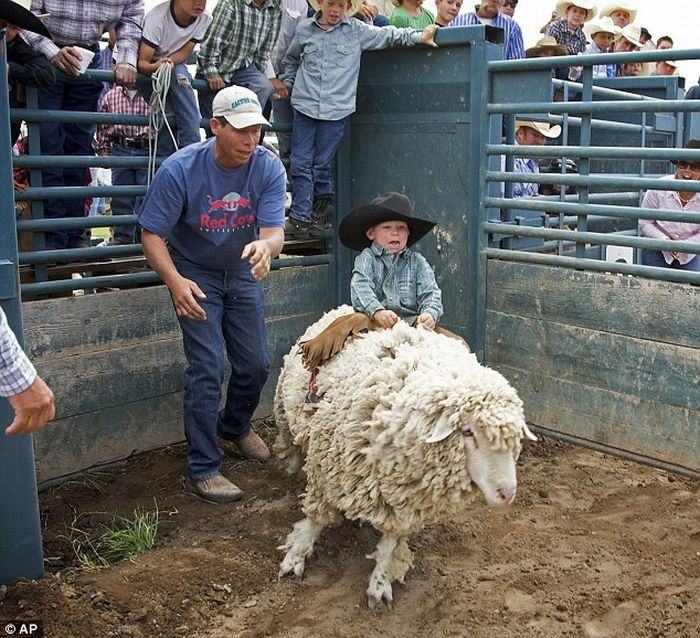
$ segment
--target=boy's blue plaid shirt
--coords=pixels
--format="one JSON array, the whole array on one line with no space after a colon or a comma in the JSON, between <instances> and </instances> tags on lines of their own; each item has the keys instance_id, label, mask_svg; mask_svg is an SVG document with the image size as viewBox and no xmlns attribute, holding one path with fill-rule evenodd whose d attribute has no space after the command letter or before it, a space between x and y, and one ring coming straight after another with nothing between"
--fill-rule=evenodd
<instances>
[{"instance_id":1,"label":"boy's blue plaid shirt","mask_svg":"<svg viewBox=\"0 0 700 638\"><path fill-rule=\"evenodd\" d=\"M355 260L351 282L351 298L354 309L371 317L378 310L384 309L393 311L411 325L421 313L430 313L438 322L443 313L440 289L437 285L433 271L427 261L420 253L407 248L397 254L385 250L375 242L359 254Z\"/></svg>"}]
</instances>

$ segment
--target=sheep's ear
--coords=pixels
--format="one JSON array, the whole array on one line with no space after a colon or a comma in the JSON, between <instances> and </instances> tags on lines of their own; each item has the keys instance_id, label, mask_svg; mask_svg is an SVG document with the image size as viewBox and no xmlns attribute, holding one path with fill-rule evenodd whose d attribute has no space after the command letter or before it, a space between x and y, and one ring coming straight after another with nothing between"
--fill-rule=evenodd
<instances>
[{"instance_id":1,"label":"sheep's ear","mask_svg":"<svg viewBox=\"0 0 700 638\"><path fill-rule=\"evenodd\" d=\"M453 429L449 422L448 415L443 413L435 422L433 426L430 434L425 441L427 443L435 443L443 440L453 433Z\"/></svg>"}]
</instances>

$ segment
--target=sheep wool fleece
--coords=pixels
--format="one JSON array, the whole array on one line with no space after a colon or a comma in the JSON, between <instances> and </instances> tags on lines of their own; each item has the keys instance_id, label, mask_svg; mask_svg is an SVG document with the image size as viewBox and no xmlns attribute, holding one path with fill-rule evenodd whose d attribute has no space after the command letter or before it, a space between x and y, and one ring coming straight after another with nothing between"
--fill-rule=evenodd
<instances>
[{"instance_id":1,"label":"sheep wool fleece","mask_svg":"<svg viewBox=\"0 0 700 638\"><path fill-rule=\"evenodd\" d=\"M343 351L319 368L317 377L318 393L323 397L318 404L304 403L311 374L304 368L298 343L287 355L277 385L274 410L279 432L274 449L291 473L303 467L308 479L303 499L304 514L321 525L339 522L342 517L369 523L380 532L400 536L417 531L423 524L449 517L471 497L472 485L466 464L466 444L461 430L467 426L481 428L494 449L509 449L519 455L525 424L521 399L501 374L482 366L462 342L399 322L392 329L375 331L349 341ZM329 312L307 330L300 341L314 337L336 318L353 311L348 305ZM430 437L442 439L428 443Z\"/></svg>"}]
</instances>

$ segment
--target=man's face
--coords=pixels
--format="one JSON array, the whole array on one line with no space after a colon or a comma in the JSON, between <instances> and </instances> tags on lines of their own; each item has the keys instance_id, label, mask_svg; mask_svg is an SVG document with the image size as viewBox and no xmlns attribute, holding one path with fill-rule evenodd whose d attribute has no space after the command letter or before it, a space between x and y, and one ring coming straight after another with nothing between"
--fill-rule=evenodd
<instances>
[{"instance_id":1,"label":"man's face","mask_svg":"<svg viewBox=\"0 0 700 638\"><path fill-rule=\"evenodd\" d=\"M622 28L626 26L630 23L630 14L626 11L619 9L610 14L610 16L616 26Z\"/></svg>"},{"instance_id":2,"label":"man's face","mask_svg":"<svg viewBox=\"0 0 700 638\"><path fill-rule=\"evenodd\" d=\"M409 229L407 223L402 221L387 221L376 225L366 231L366 235L370 241L374 241L386 250L393 253L397 253L404 249L406 246L409 235Z\"/></svg>"},{"instance_id":3,"label":"man's face","mask_svg":"<svg viewBox=\"0 0 700 638\"><path fill-rule=\"evenodd\" d=\"M438 16L442 19L443 22L447 23L451 22L455 18L456 18L462 5L462 0L435 0L436 8Z\"/></svg>"},{"instance_id":4,"label":"man's face","mask_svg":"<svg viewBox=\"0 0 700 638\"><path fill-rule=\"evenodd\" d=\"M319 0L319 7L321 11L321 17L322 21L332 25L339 23L346 14L349 8L350 3L349 0Z\"/></svg>"},{"instance_id":5,"label":"man's face","mask_svg":"<svg viewBox=\"0 0 700 638\"><path fill-rule=\"evenodd\" d=\"M657 45L657 50L664 50L671 49L673 46L671 42L667 40L661 40Z\"/></svg>"},{"instance_id":6,"label":"man's face","mask_svg":"<svg viewBox=\"0 0 700 638\"><path fill-rule=\"evenodd\" d=\"M591 36L594 43L603 51L609 51L614 41L614 33L600 32Z\"/></svg>"},{"instance_id":7,"label":"man's face","mask_svg":"<svg viewBox=\"0 0 700 638\"><path fill-rule=\"evenodd\" d=\"M616 42L614 48L614 52L631 52L636 50L637 48L635 45L624 37L620 37Z\"/></svg>"},{"instance_id":8,"label":"man's face","mask_svg":"<svg viewBox=\"0 0 700 638\"><path fill-rule=\"evenodd\" d=\"M0 29L5 28L5 33L6 41L8 44L14 40L17 36L19 32L20 28L4 20L0 20Z\"/></svg>"},{"instance_id":9,"label":"man's face","mask_svg":"<svg viewBox=\"0 0 700 638\"><path fill-rule=\"evenodd\" d=\"M676 163L676 171L675 178L678 180L693 180L695 181L700 180L700 163L696 162L690 162L680 161Z\"/></svg>"},{"instance_id":10,"label":"man's face","mask_svg":"<svg viewBox=\"0 0 700 638\"><path fill-rule=\"evenodd\" d=\"M588 12L584 9L573 5L570 5L566 12L567 20L570 27L574 30L584 24Z\"/></svg>"},{"instance_id":11,"label":"man's face","mask_svg":"<svg viewBox=\"0 0 700 638\"><path fill-rule=\"evenodd\" d=\"M483 0L480 4L477 10L477 15L481 17L488 18L494 18L498 15L500 6L499 0Z\"/></svg>"},{"instance_id":12,"label":"man's face","mask_svg":"<svg viewBox=\"0 0 700 638\"><path fill-rule=\"evenodd\" d=\"M216 137L216 157L220 164L226 168L237 168L250 160L256 148L260 136L261 126L255 125L240 129L235 128L229 123L223 124L216 118L212 118L211 125L212 132Z\"/></svg>"},{"instance_id":13,"label":"man's face","mask_svg":"<svg viewBox=\"0 0 700 638\"><path fill-rule=\"evenodd\" d=\"M676 68L668 63L663 61L659 61L656 66L657 75L662 76L672 76L676 73Z\"/></svg>"},{"instance_id":14,"label":"man's face","mask_svg":"<svg viewBox=\"0 0 700 638\"><path fill-rule=\"evenodd\" d=\"M499 0L500 6L500 11L501 13L510 17L514 17L515 9L518 3L518 0Z\"/></svg>"},{"instance_id":15,"label":"man's face","mask_svg":"<svg viewBox=\"0 0 700 638\"><path fill-rule=\"evenodd\" d=\"M544 135L538 131L528 126L519 128L516 134L516 140L520 145L527 146L544 146L546 141Z\"/></svg>"}]
</instances>

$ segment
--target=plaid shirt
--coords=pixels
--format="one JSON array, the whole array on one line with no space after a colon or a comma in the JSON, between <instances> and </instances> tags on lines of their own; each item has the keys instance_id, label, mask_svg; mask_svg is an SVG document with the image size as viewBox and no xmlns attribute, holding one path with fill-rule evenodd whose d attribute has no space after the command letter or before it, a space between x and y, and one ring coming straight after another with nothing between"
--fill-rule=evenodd
<instances>
[{"instance_id":1,"label":"plaid shirt","mask_svg":"<svg viewBox=\"0 0 700 638\"><path fill-rule=\"evenodd\" d=\"M120 86L115 86L107 92L100 106L99 111L105 113L149 116L150 110L149 106L139 91L135 92L133 98L129 97L127 88ZM140 138L147 137L149 133L149 127L145 125L104 124L97 127L97 143L96 150L98 155L108 155L114 143L119 143L121 138Z\"/></svg>"},{"instance_id":2,"label":"plaid shirt","mask_svg":"<svg viewBox=\"0 0 700 638\"><path fill-rule=\"evenodd\" d=\"M566 19L561 19L550 24L545 33L552 37L561 45L565 47L570 55L575 55L584 53L588 44L583 30L580 26L574 31L571 30Z\"/></svg>"},{"instance_id":3,"label":"plaid shirt","mask_svg":"<svg viewBox=\"0 0 700 638\"><path fill-rule=\"evenodd\" d=\"M50 13L43 21L53 37L53 41L34 33L22 31L22 36L31 46L45 55L48 59L52 59L63 45L77 45L87 48L96 46L104 33L114 27L117 34L116 46L118 51L116 58L116 63L125 62L136 66L138 46L141 34L141 26L144 16L144 0L32 0L31 9L35 14Z\"/></svg>"},{"instance_id":4,"label":"plaid shirt","mask_svg":"<svg viewBox=\"0 0 700 638\"><path fill-rule=\"evenodd\" d=\"M220 0L213 10L213 20L200 47L198 58L198 68L206 77L219 76L228 83L235 72L247 67L252 63L269 78L276 77L271 62L271 56L280 30L281 18L280 0L268 0L260 7L252 0Z\"/></svg>"},{"instance_id":5,"label":"plaid shirt","mask_svg":"<svg viewBox=\"0 0 700 638\"><path fill-rule=\"evenodd\" d=\"M396 254L387 251L375 242L369 247L364 249L355 259L351 283L351 298L354 309L371 317L378 310L384 309L393 311L411 325L421 313L430 313L438 322L443 313L441 293L432 270L426 259L419 253L408 248Z\"/></svg>"},{"instance_id":6,"label":"plaid shirt","mask_svg":"<svg viewBox=\"0 0 700 638\"><path fill-rule=\"evenodd\" d=\"M539 193L539 184L535 183L517 182L513 184L512 198L529 197L536 197ZM514 157L514 172L535 174L539 174L539 164L534 158Z\"/></svg>"},{"instance_id":7,"label":"plaid shirt","mask_svg":"<svg viewBox=\"0 0 700 638\"><path fill-rule=\"evenodd\" d=\"M504 47L503 58L504 60L525 58L525 53L523 39L521 30L518 24L510 17L499 13L492 21L491 25L504 30ZM467 26L474 26L481 25L482 21L475 12L459 15L449 23L448 27Z\"/></svg>"},{"instance_id":8,"label":"plaid shirt","mask_svg":"<svg viewBox=\"0 0 700 638\"><path fill-rule=\"evenodd\" d=\"M36 370L20 347L14 334L9 327L4 312L0 308L0 396L6 397L13 396L27 389L34 381L37 375Z\"/></svg>"}]
</instances>

